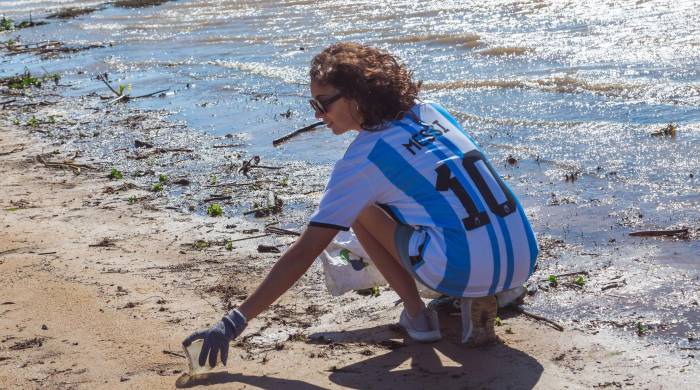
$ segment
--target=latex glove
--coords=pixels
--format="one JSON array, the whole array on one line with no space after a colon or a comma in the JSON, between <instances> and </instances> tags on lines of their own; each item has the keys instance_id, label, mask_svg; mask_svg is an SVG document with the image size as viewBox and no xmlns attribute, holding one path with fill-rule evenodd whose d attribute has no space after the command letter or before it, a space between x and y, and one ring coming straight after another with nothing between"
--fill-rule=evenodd
<instances>
[{"instance_id":1,"label":"latex glove","mask_svg":"<svg viewBox=\"0 0 700 390\"><path fill-rule=\"evenodd\" d=\"M196 331L186 338L182 343L186 347L196 340L203 339L203 343L199 358L199 366L205 366L208 357L209 364L212 368L216 365L217 359L217 355L220 353L222 363L226 365L228 354L229 343L243 332L247 324L246 319L236 308L226 315L218 322L208 329Z\"/></svg>"}]
</instances>

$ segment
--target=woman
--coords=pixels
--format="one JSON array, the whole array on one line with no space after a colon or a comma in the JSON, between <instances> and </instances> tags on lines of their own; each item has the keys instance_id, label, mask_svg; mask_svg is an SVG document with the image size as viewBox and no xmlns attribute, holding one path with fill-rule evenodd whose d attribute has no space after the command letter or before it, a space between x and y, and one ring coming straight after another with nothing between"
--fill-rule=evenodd
<instances>
[{"instance_id":1,"label":"woman","mask_svg":"<svg viewBox=\"0 0 700 390\"><path fill-rule=\"evenodd\" d=\"M199 364L215 366L218 352L224 365L227 359L229 342L239 335L249 322L269 306L299 279L340 230L353 229L363 247L386 280L402 299L404 306L399 323L414 340L428 342L441 338L436 312L426 308L417 291L415 279L441 294L461 298L464 321L463 341L478 344L494 340L493 323L496 310L495 293L523 284L533 271L537 250L535 239L522 208L475 143L456 121L440 105L417 100L420 84L413 82L411 72L391 55L376 49L353 43L338 43L327 48L313 59L310 69L312 105L316 115L337 135L352 131L359 132L342 159L337 162L319 206L302 235L283 255L253 294L211 328L193 333L183 343L188 346L193 340L204 339ZM470 316L478 321L473 327Z\"/></svg>"}]
</instances>

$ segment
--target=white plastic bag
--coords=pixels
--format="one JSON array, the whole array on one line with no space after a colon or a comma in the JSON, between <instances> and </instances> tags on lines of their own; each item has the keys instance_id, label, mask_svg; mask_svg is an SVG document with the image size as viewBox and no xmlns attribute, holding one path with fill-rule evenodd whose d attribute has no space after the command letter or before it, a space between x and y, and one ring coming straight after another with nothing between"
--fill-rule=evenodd
<instances>
[{"instance_id":1,"label":"white plastic bag","mask_svg":"<svg viewBox=\"0 0 700 390\"><path fill-rule=\"evenodd\" d=\"M331 295L338 296L350 291L370 288L387 284L383 277L364 250L353 232L349 230L339 232L333 241L318 258L322 262L325 276L326 285Z\"/></svg>"}]
</instances>

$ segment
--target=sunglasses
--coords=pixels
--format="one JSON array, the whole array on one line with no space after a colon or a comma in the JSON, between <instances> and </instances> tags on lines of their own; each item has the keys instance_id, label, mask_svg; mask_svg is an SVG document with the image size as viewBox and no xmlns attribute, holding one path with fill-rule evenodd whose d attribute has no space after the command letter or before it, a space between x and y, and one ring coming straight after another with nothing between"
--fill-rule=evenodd
<instances>
[{"instance_id":1,"label":"sunglasses","mask_svg":"<svg viewBox=\"0 0 700 390\"><path fill-rule=\"evenodd\" d=\"M342 97L341 93L332 96L324 99L309 99L309 103L316 112L321 114L325 114L329 108L330 105Z\"/></svg>"}]
</instances>

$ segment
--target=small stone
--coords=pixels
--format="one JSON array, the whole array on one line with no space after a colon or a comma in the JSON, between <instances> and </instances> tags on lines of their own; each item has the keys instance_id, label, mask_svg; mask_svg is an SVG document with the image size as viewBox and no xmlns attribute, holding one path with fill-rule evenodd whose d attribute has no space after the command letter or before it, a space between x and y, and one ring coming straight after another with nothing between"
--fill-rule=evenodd
<instances>
[{"instance_id":1,"label":"small stone","mask_svg":"<svg viewBox=\"0 0 700 390\"><path fill-rule=\"evenodd\" d=\"M44 323L41 327L42 330L48 330L48 326L45 324Z\"/></svg>"},{"instance_id":2,"label":"small stone","mask_svg":"<svg viewBox=\"0 0 700 390\"><path fill-rule=\"evenodd\" d=\"M120 377L120 382L124 382L129 380L129 378L125 376L121 376L123 377Z\"/></svg>"}]
</instances>

